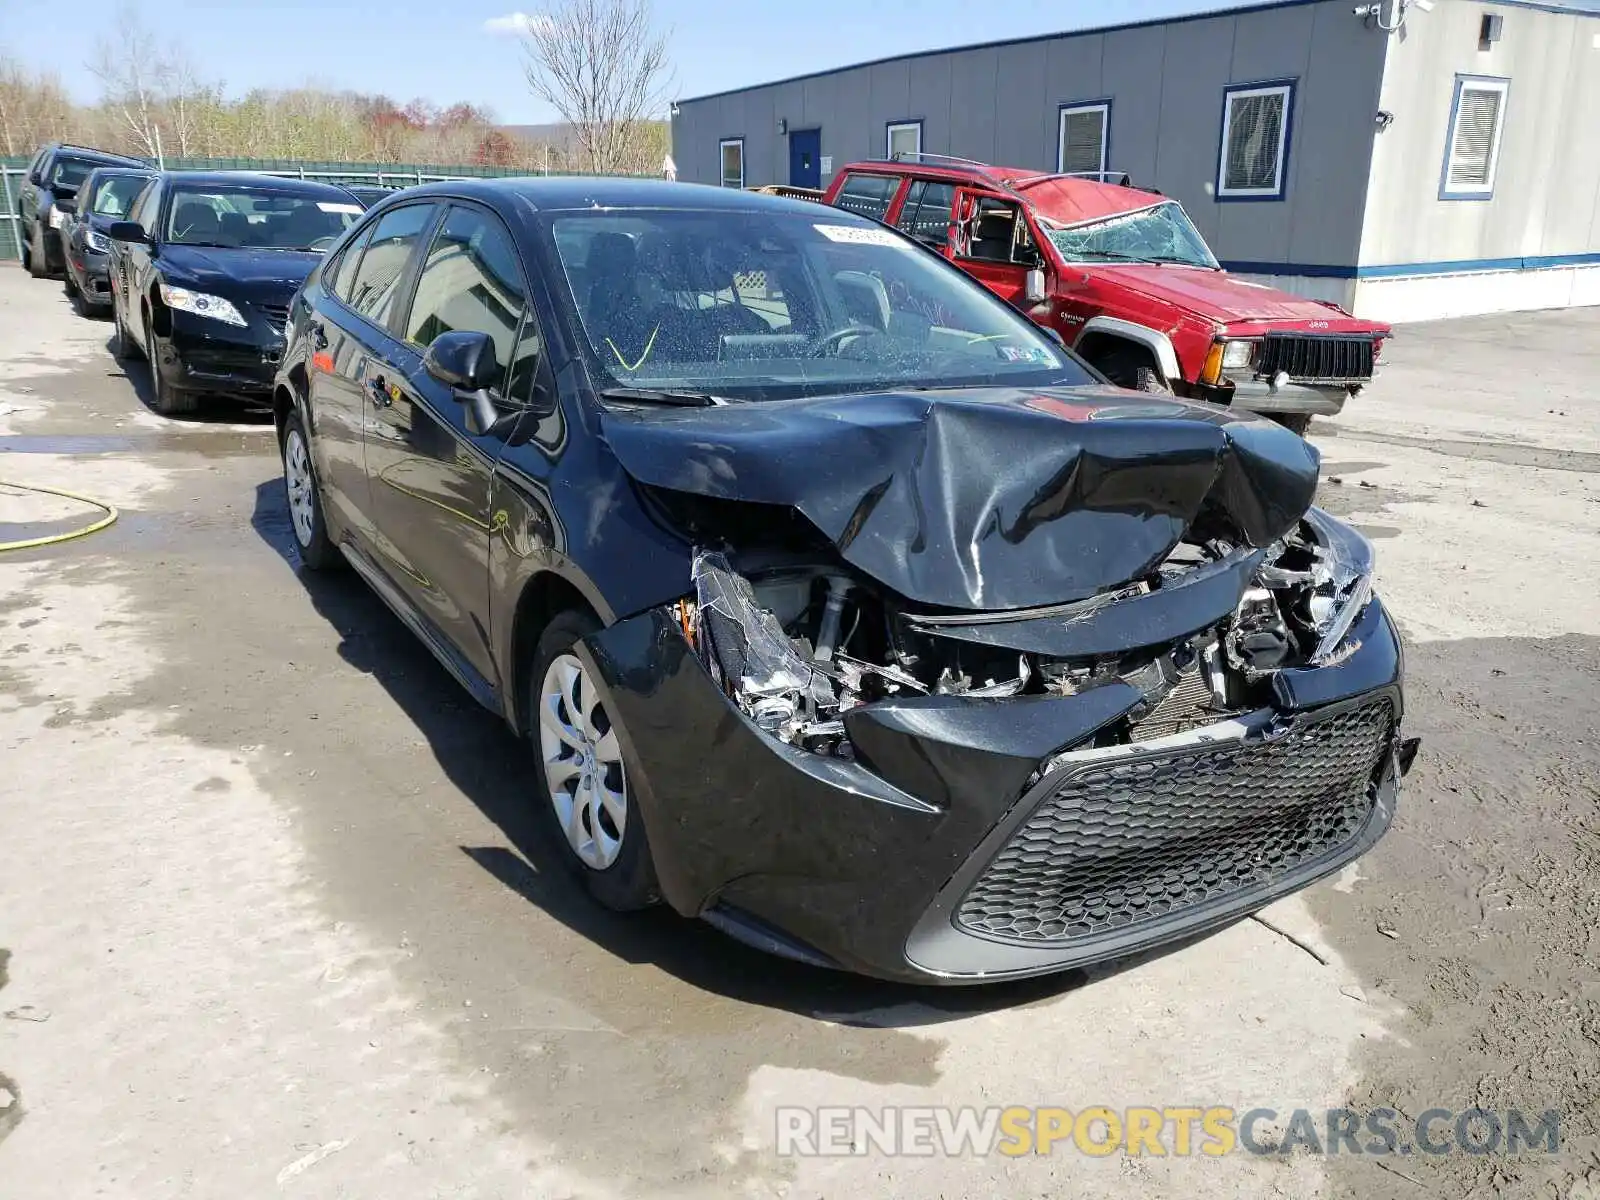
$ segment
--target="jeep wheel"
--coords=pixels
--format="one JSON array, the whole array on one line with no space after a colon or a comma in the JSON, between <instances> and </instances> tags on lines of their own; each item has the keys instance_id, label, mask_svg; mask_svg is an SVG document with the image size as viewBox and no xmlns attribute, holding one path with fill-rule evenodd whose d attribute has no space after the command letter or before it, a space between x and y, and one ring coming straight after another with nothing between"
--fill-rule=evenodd
<instances>
[{"instance_id":1,"label":"jeep wheel","mask_svg":"<svg viewBox=\"0 0 1600 1200\"><path fill-rule=\"evenodd\" d=\"M1173 391L1155 368L1141 366L1136 369L1135 376L1134 390L1145 392L1171 395Z\"/></svg>"}]
</instances>

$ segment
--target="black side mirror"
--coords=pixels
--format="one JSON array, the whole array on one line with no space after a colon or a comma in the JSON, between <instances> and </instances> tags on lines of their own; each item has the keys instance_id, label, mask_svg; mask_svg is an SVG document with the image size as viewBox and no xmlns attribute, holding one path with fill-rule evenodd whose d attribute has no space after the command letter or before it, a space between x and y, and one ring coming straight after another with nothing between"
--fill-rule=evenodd
<instances>
[{"instance_id":1,"label":"black side mirror","mask_svg":"<svg viewBox=\"0 0 1600 1200\"><path fill-rule=\"evenodd\" d=\"M148 244L151 239L142 226L137 222L124 220L111 223L108 230L108 237L114 241Z\"/></svg>"},{"instance_id":2,"label":"black side mirror","mask_svg":"<svg viewBox=\"0 0 1600 1200\"><path fill-rule=\"evenodd\" d=\"M429 376L451 389L454 400L467 406L466 427L476 436L500 436L507 417L495 407L494 390L501 384L504 372L498 363L495 342L484 332L463 330L444 333L435 338L425 355L423 365Z\"/></svg>"}]
</instances>

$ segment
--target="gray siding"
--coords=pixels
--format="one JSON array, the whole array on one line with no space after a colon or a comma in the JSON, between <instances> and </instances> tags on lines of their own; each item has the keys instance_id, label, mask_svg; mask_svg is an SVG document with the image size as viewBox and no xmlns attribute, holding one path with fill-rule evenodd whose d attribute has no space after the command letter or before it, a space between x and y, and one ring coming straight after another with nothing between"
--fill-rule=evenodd
<instances>
[{"instance_id":1,"label":"gray siding","mask_svg":"<svg viewBox=\"0 0 1600 1200\"><path fill-rule=\"evenodd\" d=\"M1494 5L1449 3L1410 19L1407 38L1392 47L1384 81L1382 107L1396 115L1395 124L1378 138L1360 263L1366 266L1535 258L1600 252L1600 44L1600 19ZM1439 192L1457 73L1510 79L1493 197L1488 200L1440 200ZM1479 20L1485 11L1504 15L1504 38L1487 52L1478 49Z\"/></svg>"},{"instance_id":2,"label":"gray siding","mask_svg":"<svg viewBox=\"0 0 1600 1200\"><path fill-rule=\"evenodd\" d=\"M725 136L745 137L747 185L789 182L787 140L776 132L779 118L792 129L821 128L822 152L837 170L854 159L883 157L888 122L920 119L925 151L1047 171L1056 167L1058 108L1065 103L1111 100L1110 166L1181 200L1223 260L1353 267L1357 261L1386 39L1351 16L1349 0L1323 1L914 56L683 103L672 127L681 179L717 182L717 142ZM1214 199L1225 86L1272 79L1297 81L1286 201L1219 203Z\"/></svg>"}]
</instances>

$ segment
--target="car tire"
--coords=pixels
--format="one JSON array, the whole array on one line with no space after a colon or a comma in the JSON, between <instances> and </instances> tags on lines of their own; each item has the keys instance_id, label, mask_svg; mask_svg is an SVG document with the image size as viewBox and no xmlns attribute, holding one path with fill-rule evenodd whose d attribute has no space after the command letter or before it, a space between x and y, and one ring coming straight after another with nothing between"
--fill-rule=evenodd
<instances>
[{"instance_id":1,"label":"car tire","mask_svg":"<svg viewBox=\"0 0 1600 1200\"><path fill-rule=\"evenodd\" d=\"M165 380L160 364L160 352L148 313L144 317L145 357L148 361L152 394L152 405L157 413L167 416L186 415L194 412L199 408L199 394L174 387Z\"/></svg>"},{"instance_id":2,"label":"car tire","mask_svg":"<svg viewBox=\"0 0 1600 1200\"><path fill-rule=\"evenodd\" d=\"M535 789L541 820L562 859L596 901L615 912L637 911L658 903L661 897L649 842L641 815L630 793L617 736L584 665L572 651L580 640L600 630L602 624L588 612L567 610L550 621L540 637L528 675L528 692L523 732L538 759Z\"/></svg>"},{"instance_id":3,"label":"car tire","mask_svg":"<svg viewBox=\"0 0 1600 1200\"><path fill-rule=\"evenodd\" d=\"M128 335L123 318L122 307L117 301L114 291L111 307L111 314L114 326L110 350L114 358L120 361L137 360L141 355L140 349Z\"/></svg>"},{"instance_id":4,"label":"car tire","mask_svg":"<svg viewBox=\"0 0 1600 1200\"><path fill-rule=\"evenodd\" d=\"M27 269L33 278L44 278L47 274L47 266L42 223L36 219L27 257Z\"/></svg>"},{"instance_id":5,"label":"car tire","mask_svg":"<svg viewBox=\"0 0 1600 1200\"><path fill-rule=\"evenodd\" d=\"M32 238L31 233L21 241L21 266L32 275L32 252L31 248ZM22 219L20 209L16 220L21 223Z\"/></svg>"},{"instance_id":6,"label":"car tire","mask_svg":"<svg viewBox=\"0 0 1600 1200\"><path fill-rule=\"evenodd\" d=\"M343 556L329 536L310 448L310 441L298 413L291 413L285 426L281 450L286 500L289 508L291 528L302 563L310 571L324 571L343 565Z\"/></svg>"},{"instance_id":7,"label":"car tire","mask_svg":"<svg viewBox=\"0 0 1600 1200\"><path fill-rule=\"evenodd\" d=\"M1313 417L1307 414L1276 414L1272 419L1303 438L1308 433Z\"/></svg>"}]
</instances>

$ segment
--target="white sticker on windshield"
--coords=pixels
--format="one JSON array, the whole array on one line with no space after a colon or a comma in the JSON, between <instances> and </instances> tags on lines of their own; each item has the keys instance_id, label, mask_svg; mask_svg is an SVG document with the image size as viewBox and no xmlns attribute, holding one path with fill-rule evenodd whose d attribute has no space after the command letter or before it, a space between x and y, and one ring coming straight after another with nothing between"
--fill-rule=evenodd
<instances>
[{"instance_id":1,"label":"white sticker on windshield","mask_svg":"<svg viewBox=\"0 0 1600 1200\"><path fill-rule=\"evenodd\" d=\"M889 230L876 228L826 224L817 224L813 227L829 240L840 243L904 247L911 244Z\"/></svg>"},{"instance_id":2,"label":"white sticker on windshield","mask_svg":"<svg viewBox=\"0 0 1600 1200\"><path fill-rule=\"evenodd\" d=\"M326 202L317 202L317 207L322 211L328 213L338 213L359 214L364 211L360 205L352 203Z\"/></svg>"}]
</instances>

